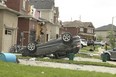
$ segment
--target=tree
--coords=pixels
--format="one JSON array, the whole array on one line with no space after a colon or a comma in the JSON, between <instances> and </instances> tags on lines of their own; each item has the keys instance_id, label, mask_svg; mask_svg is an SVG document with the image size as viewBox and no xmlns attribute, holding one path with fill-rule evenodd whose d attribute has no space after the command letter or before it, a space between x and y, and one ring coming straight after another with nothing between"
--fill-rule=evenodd
<instances>
[{"instance_id":1,"label":"tree","mask_svg":"<svg viewBox=\"0 0 116 77\"><path fill-rule=\"evenodd\" d=\"M110 44L111 44L111 48L114 48L116 46L115 43L115 38L113 32L114 31L109 31L108 35Z\"/></svg>"},{"instance_id":2,"label":"tree","mask_svg":"<svg viewBox=\"0 0 116 77\"><path fill-rule=\"evenodd\" d=\"M97 40L100 41L104 40L103 39L103 38L100 34L98 37L97 35Z\"/></svg>"}]
</instances>

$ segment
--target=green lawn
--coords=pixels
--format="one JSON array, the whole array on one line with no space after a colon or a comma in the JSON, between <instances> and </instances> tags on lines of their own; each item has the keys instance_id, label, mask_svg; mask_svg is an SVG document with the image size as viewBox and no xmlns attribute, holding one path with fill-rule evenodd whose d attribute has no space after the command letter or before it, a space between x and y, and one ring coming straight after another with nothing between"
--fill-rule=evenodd
<instances>
[{"instance_id":1,"label":"green lawn","mask_svg":"<svg viewBox=\"0 0 116 77\"><path fill-rule=\"evenodd\" d=\"M95 50L94 51L90 51L88 50L93 49L93 46L89 46L81 48L79 52L81 52L77 54L74 56L79 57L88 58L92 58L101 59L101 56L99 55L89 55L92 54L98 54L99 50L98 52L98 48L101 47L103 50L104 48L104 46L95 45ZM108 50L112 49L110 48L112 47L108 46Z\"/></svg>"},{"instance_id":2,"label":"green lawn","mask_svg":"<svg viewBox=\"0 0 116 77\"><path fill-rule=\"evenodd\" d=\"M88 54L84 54L80 53L75 55L76 57L89 58L97 59L101 59L101 56L97 55L92 55L92 56Z\"/></svg>"},{"instance_id":3,"label":"green lawn","mask_svg":"<svg viewBox=\"0 0 116 77\"><path fill-rule=\"evenodd\" d=\"M81 52L91 52L88 50L93 49L95 48L96 49L92 52L98 52L98 48L102 46L96 45L93 47L94 46L89 46L81 48L80 51Z\"/></svg>"},{"instance_id":4,"label":"green lawn","mask_svg":"<svg viewBox=\"0 0 116 77\"><path fill-rule=\"evenodd\" d=\"M98 48L100 47L104 49L104 46L95 45L93 48L93 46L89 46L81 48L80 51L81 52L90 52L89 50L92 49L94 49L95 46L95 50L93 51L92 52L94 53L98 52ZM109 47L108 45L108 50L111 49L110 45Z\"/></svg>"},{"instance_id":5,"label":"green lawn","mask_svg":"<svg viewBox=\"0 0 116 77\"><path fill-rule=\"evenodd\" d=\"M12 63L0 62L0 77L116 77L116 73L115 75L107 73L90 72L86 71L72 70L63 69L53 68L40 67L32 66L28 66Z\"/></svg>"}]
</instances>

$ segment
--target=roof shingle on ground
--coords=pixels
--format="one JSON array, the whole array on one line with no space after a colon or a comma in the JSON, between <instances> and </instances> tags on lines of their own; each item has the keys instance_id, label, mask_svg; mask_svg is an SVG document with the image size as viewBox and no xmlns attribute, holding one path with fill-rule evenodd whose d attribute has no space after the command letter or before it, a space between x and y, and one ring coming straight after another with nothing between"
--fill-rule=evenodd
<instances>
[{"instance_id":1,"label":"roof shingle on ground","mask_svg":"<svg viewBox=\"0 0 116 77\"><path fill-rule=\"evenodd\" d=\"M33 6L37 9L52 9L52 8L54 5L54 0L29 0L31 5L35 5Z\"/></svg>"},{"instance_id":2,"label":"roof shingle on ground","mask_svg":"<svg viewBox=\"0 0 116 77\"><path fill-rule=\"evenodd\" d=\"M109 25L105 25L101 27L96 28L95 31L108 31L112 30L112 24L107 24ZM114 24L113 26L113 30L115 30L116 32L116 26Z\"/></svg>"}]
</instances>

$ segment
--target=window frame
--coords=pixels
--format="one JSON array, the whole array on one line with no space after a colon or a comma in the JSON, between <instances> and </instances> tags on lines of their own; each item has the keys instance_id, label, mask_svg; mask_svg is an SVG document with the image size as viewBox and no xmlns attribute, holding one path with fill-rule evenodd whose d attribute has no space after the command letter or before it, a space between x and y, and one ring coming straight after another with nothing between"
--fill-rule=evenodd
<instances>
[{"instance_id":1,"label":"window frame","mask_svg":"<svg viewBox=\"0 0 116 77\"><path fill-rule=\"evenodd\" d=\"M12 35L13 31L14 30L10 29L6 28L5 31L5 35Z\"/></svg>"},{"instance_id":2,"label":"window frame","mask_svg":"<svg viewBox=\"0 0 116 77\"><path fill-rule=\"evenodd\" d=\"M84 32L84 28L81 27L80 30L80 32Z\"/></svg>"}]
</instances>

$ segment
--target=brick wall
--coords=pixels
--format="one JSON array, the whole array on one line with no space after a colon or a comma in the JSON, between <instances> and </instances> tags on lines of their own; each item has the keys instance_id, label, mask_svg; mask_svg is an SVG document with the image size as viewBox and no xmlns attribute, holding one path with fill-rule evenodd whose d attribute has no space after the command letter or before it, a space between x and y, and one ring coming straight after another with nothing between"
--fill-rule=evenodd
<instances>
[{"instance_id":1,"label":"brick wall","mask_svg":"<svg viewBox=\"0 0 116 77\"><path fill-rule=\"evenodd\" d=\"M25 11L23 8L23 0L7 0L7 2L5 3L7 6L7 7L20 12L24 14L28 14L29 10L29 5L30 7L29 2L28 0L27 0L25 6Z\"/></svg>"},{"instance_id":2,"label":"brick wall","mask_svg":"<svg viewBox=\"0 0 116 77\"><path fill-rule=\"evenodd\" d=\"M21 45L21 42L20 39L21 41L20 36L20 32L24 32L24 34L23 45L27 45L28 43L29 35L28 37L29 33L29 19L23 18L19 18L18 25L18 33L17 40L17 44Z\"/></svg>"},{"instance_id":3,"label":"brick wall","mask_svg":"<svg viewBox=\"0 0 116 77\"><path fill-rule=\"evenodd\" d=\"M71 27L63 27L65 28L60 28L60 33L58 34L62 34L62 31L64 33L65 32L69 32L74 36L76 36L78 34L79 30L79 28Z\"/></svg>"},{"instance_id":4,"label":"brick wall","mask_svg":"<svg viewBox=\"0 0 116 77\"><path fill-rule=\"evenodd\" d=\"M17 11L20 11L20 0L7 0L6 4L8 8L10 8Z\"/></svg>"}]
</instances>

